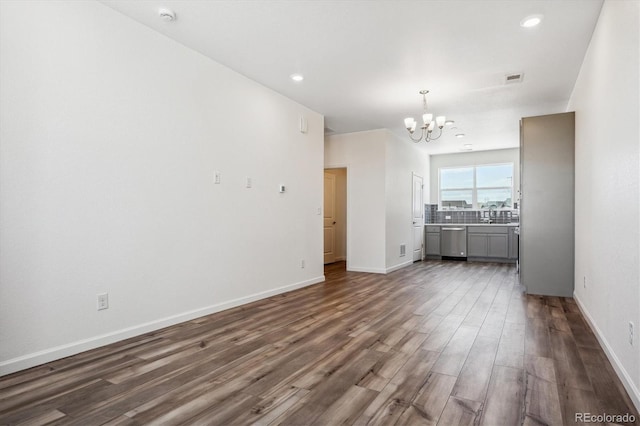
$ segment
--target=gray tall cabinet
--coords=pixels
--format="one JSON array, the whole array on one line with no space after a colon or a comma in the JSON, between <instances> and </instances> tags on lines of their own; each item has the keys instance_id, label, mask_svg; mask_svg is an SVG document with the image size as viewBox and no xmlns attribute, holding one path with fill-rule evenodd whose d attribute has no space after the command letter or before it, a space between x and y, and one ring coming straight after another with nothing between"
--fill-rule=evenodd
<instances>
[{"instance_id":1,"label":"gray tall cabinet","mask_svg":"<svg viewBox=\"0 0 640 426\"><path fill-rule=\"evenodd\" d=\"M574 162L575 112L523 118L520 123L521 188L520 201L520 279L529 294L557 296L572 296L574 287Z\"/></svg>"}]
</instances>

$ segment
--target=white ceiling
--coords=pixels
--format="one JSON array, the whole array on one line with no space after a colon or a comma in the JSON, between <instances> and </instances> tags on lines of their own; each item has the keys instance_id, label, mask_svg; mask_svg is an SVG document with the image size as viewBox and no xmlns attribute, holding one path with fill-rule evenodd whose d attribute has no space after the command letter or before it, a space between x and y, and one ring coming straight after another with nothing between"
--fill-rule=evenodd
<instances>
[{"instance_id":1,"label":"white ceiling","mask_svg":"<svg viewBox=\"0 0 640 426\"><path fill-rule=\"evenodd\" d=\"M406 116L420 117L422 105L419 89L429 89L429 111L456 121L457 130L448 130L441 139L423 145L429 153L458 152L464 143L472 143L474 151L518 146L518 121L519 117L564 112L600 11L602 0L433 0L426 1L274 0L249 1L161 0L102 0L104 4L134 19L264 85L324 115L325 126L337 133L386 128L406 138L403 120ZM543 13L544 21L536 28L523 28L519 25L524 16ZM504 75L516 72L524 72L523 83L504 85ZM172 22L162 21L157 15L161 7L172 9L178 18ZM303 73L305 80L296 84L288 77L293 73ZM467 134L462 140L453 136L458 132Z\"/></svg>"}]
</instances>

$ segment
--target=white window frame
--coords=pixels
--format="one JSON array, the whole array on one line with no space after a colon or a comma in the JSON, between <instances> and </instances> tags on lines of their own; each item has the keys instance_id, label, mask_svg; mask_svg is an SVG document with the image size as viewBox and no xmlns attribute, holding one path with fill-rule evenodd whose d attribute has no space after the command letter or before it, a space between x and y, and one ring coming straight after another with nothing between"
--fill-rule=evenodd
<instances>
[{"instance_id":1,"label":"white window frame","mask_svg":"<svg viewBox=\"0 0 640 426\"><path fill-rule=\"evenodd\" d=\"M477 193L478 189L484 190L499 189L503 189L510 188L505 186L495 187L487 187L477 188L477 167L498 166L504 166L506 165L511 166L512 172L510 189L511 193L512 206L510 207L502 208L508 210L513 209L514 195L514 180L515 166L513 162L502 162L500 163L474 164L472 165L447 166L438 168L438 208L441 210L456 210L460 211L469 210L480 210ZM444 208L442 202L441 174L441 170L448 169L463 169L466 168L473 168L473 187L455 188L447 188L446 191L461 190L472 190L472 207L469 209L451 209L450 207Z\"/></svg>"}]
</instances>

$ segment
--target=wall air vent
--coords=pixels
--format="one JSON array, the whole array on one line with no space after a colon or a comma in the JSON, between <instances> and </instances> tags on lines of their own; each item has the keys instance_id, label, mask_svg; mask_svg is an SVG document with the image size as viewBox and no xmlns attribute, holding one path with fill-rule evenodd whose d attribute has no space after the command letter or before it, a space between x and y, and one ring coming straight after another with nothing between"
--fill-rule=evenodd
<instances>
[{"instance_id":1,"label":"wall air vent","mask_svg":"<svg viewBox=\"0 0 640 426\"><path fill-rule=\"evenodd\" d=\"M504 82L505 84L520 83L522 82L524 77L524 73L511 73L513 74L509 74L505 75L505 79Z\"/></svg>"}]
</instances>

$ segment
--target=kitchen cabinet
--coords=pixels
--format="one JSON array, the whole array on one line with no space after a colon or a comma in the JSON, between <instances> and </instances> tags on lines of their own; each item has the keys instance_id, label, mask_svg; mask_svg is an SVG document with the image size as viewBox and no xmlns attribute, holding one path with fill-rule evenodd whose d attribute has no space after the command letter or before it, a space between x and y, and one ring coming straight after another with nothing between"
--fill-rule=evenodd
<instances>
[{"instance_id":1,"label":"kitchen cabinet","mask_svg":"<svg viewBox=\"0 0 640 426\"><path fill-rule=\"evenodd\" d=\"M440 230L440 226L427 225L425 228L425 243L426 247L425 251L425 255L430 256L441 256L441 251L440 247L441 245Z\"/></svg>"},{"instance_id":2,"label":"kitchen cabinet","mask_svg":"<svg viewBox=\"0 0 640 426\"><path fill-rule=\"evenodd\" d=\"M503 226L479 227L481 226L470 226L467 228L468 238L468 245L467 249L468 257L474 258L509 259L509 227Z\"/></svg>"},{"instance_id":3,"label":"kitchen cabinet","mask_svg":"<svg viewBox=\"0 0 640 426\"><path fill-rule=\"evenodd\" d=\"M573 293L574 285L574 214L575 112L564 113L522 118L520 125L521 184L520 207L520 280L530 294L571 297Z\"/></svg>"}]
</instances>

